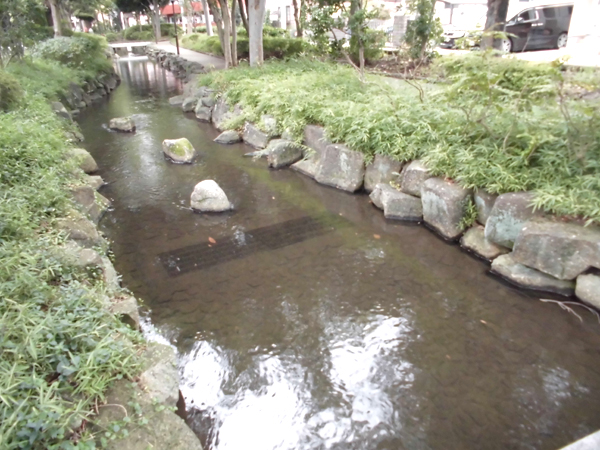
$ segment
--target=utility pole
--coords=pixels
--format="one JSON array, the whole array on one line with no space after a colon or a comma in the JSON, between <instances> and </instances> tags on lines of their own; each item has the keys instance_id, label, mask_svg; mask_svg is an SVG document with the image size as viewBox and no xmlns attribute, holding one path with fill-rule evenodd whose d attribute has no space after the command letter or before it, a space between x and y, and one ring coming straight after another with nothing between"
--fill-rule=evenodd
<instances>
[{"instance_id":1,"label":"utility pole","mask_svg":"<svg viewBox=\"0 0 600 450\"><path fill-rule=\"evenodd\" d=\"M178 34L177 25L175 17L174 0L171 0L172 9L173 15L173 21L175 36L176 41L177 55L180 55L180 52L178 38Z\"/></svg>"}]
</instances>

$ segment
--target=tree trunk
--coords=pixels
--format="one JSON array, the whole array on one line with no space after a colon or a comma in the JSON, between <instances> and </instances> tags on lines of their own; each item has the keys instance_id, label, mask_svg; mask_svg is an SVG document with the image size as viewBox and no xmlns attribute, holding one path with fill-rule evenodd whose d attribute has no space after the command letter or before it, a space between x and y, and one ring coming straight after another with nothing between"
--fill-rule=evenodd
<instances>
[{"instance_id":1,"label":"tree trunk","mask_svg":"<svg viewBox=\"0 0 600 450\"><path fill-rule=\"evenodd\" d=\"M264 17L266 0L249 0L248 7L249 42L249 46L250 66L256 66L262 64L264 60L263 47L263 33Z\"/></svg>"},{"instance_id":2,"label":"tree trunk","mask_svg":"<svg viewBox=\"0 0 600 450\"><path fill-rule=\"evenodd\" d=\"M212 24L211 22L209 10L207 2L207 0L202 0L202 4L203 8L206 27L207 35L212 37L213 33Z\"/></svg>"},{"instance_id":3,"label":"tree trunk","mask_svg":"<svg viewBox=\"0 0 600 450\"><path fill-rule=\"evenodd\" d=\"M300 0L300 5L298 4L298 0L293 0L294 16L294 18L296 26L296 37L298 38L302 38L303 36L303 31L301 15L302 14L303 0Z\"/></svg>"},{"instance_id":4,"label":"tree trunk","mask_svg":"<svg viewBox=\"0 0 600 450\"><path fill-rule=\"evenodd\" d=\"M243 26L248 34L249 36L249 29L248 24L247 11L245 7L246 6L244 0L238 0L238 2L239 10Z\"/></svg>"},{"instance_id":5,"label":"tree trunk","mask_svg":"<svg viewBox=\"0 0 600 450\"><path fill-rule=\"evenodd\" d=\"M54 33L54 37L62 36L62 30L60 21L60 17L58 9L57 0L49 0L52 18Z\"/></svg>"},{"instance_id":6,"label":"tree trunk","mask_svg":"<svg viewBox=\"0 0 600 450\"><path fill-rule=\"evenodd\" d=\"M190 0L183 0L183 5L184 13L186 20L186 34L191 34L193 31L193 8Z\"/></svg>"},{"instance_id":7,"label":"tree trunk","mask_svg":"<svg viewBox=\"0 0 600 450\"><path fill-rule=\"evenodd\" d=\"M488 8L485 29L484 33L487 34L482 40L482 48L486 49L492 48L501 49L501 39L495 39L491 34L495 32L503 32L507 16L509 0L488 0Z\"/></svg>"},{"instance_id":8,"label":"tree trunk","mask_svg":"<svg viewBox=\"0 0 600 450\"><path fill-rule=\"evenodd\" d=\"M231 40L231 17L229 9L228 0L220 0L222 14L223 24L223 37L222 46L226 62L226 68L234 64L232 63Z\"/></svg>"},{"instance_id":9,"label":"tree trunk","mask_svg":"<svg viewBox=\"0 0 600 450\"><path fill-rule=\"evenodd\" d=\"M221 4L217 4L217 0L208 0L211 12L215 20L223 53L225 58L225 68L229 67L231 63L231 48L230 43L231 21L228 5L226 0L221 0Z\"/></svg>"},{"instance_id":10,"label":"tree trunk","mask_svg":"<svg viewBox=\"0 0 600 450\"><path fill-rule=\"evenodd\" d=\"M153 28L156 42L161 39L160 18L160 8L158 0L153 0L152 3L152 8Z\"/></svg>"},{"instance_id":11,"label":"tree trunk","mask_svg":"<svg viewBox=\"0 0 600 450\"><path fill-rule=\"evenodd\" d=\"M237 44L237 36L236 13L236 0L232 0L231 13L232 40L231 45L231 62L234 67L238 65Z\"/></svg>"}]
</instances>

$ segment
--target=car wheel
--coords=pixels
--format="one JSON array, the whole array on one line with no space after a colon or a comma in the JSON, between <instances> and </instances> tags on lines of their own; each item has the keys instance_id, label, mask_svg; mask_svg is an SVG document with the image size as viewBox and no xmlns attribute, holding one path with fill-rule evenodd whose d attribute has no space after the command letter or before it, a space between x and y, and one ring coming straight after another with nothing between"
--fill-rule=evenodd
<instances>
[{"instance_id":1,"label":"car wheel","mask_svg":"<svg viewBox=\"0 0 600 450\"><path fill-rule=\"evenodd\" d=\"M567 33L562 33L558 36L556 46L558 48L562 48L566 47L567 43L568 37Z\"/></svg>"},{"instance_id":2,"label":"car wheel","mask_svg":"<svg viewBox=\"0 0 600 450\"><path fill-rule=\"evenodd\" d=\"M503 52L510 53L512 50L512 41L508 38L504 39L502 39L501 44L501 48Z\"/></svg>"}]
</instances>

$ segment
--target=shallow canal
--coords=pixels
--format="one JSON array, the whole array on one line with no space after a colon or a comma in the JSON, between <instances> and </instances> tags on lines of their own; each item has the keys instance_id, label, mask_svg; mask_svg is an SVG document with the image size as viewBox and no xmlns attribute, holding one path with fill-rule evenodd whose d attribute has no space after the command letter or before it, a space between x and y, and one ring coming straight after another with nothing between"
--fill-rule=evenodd
<instances>
[{"instance_id":1,"label":"shallow canal","mask_svg":"<svg viewBox=\"0 0 600 450\"><path fill-rule=\"evenodd\" d=\"M102 229L111 240L124 285L145 302L148 334L176 346L189 423L208 450L339 449L555 449L600 428L600 325L582 311L584 323L551 304L517 290L486 274L489 267L454 246L446 244L425 228L386 221L364 195L352 195L322 186L292 170L268 171L265 161L241 157L251 149L243 145L221 146L212 141L218 134L209 124L201 124L166 101L182 88L170 74L144 60L121 61L118 67L124 81L109 99L82 113L79 119L86 139L83 146L93 154L108 185L100 191L113 201L114 208L101 222ZM234 212L217 215L198 215L187 209L194 185L204 179L216 179L235 206ZM175 165L165 160L161 148L162 139L187 137L201 154L194 165ZM107 131L109 118L133 114L138 127L136 134L120 134Z\"/></svg>"}]
</instances>

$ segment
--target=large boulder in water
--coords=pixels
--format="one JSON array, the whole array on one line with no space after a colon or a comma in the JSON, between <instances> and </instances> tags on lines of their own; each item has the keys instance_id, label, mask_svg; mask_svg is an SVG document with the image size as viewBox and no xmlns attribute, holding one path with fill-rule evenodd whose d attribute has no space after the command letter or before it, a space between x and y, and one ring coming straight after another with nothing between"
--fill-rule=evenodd
<instances>
[{"instance_id":1,"label":"large boulder in water","mask_svg":"<svg viewBox=\"0 0 600 450\"><path fill-rule=\"evenodd\" d=\"M214 180L204 180L196 185L192 194L191 195L191 208L197 211L204 212L220 212L233 209L233 205L229 201L225 193Z\"/></svg>"},{"instance_id":2,"label":"large boulder in water","mask_svg":"<svg viewBox=\"0 0 600 450\"><path fill-rule=\"evenodd\" d=\"M196 151L188 139L184 138L178 139L165 139L162 144L163 152L173 161L177 163L191 163L196 155Z\"/></svg>"},{"instance_id":3,"label":"large boulder in water","mask_svg":"<svg viewBox=\"0 0 600 450\"><path fill-rule=\"evenodd\" d=\"M131 117L123 117L119 118L114 118L110 120L109 124L109 128L116 131L127 132L131 132L135 131L136 127L135 123Z\"/></svg>"}]
</instances>

